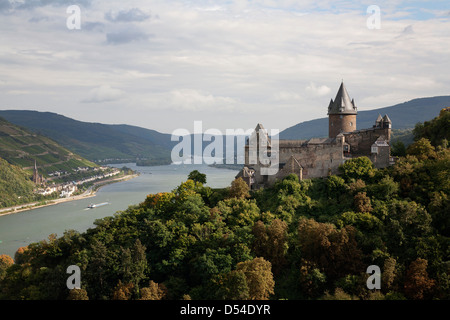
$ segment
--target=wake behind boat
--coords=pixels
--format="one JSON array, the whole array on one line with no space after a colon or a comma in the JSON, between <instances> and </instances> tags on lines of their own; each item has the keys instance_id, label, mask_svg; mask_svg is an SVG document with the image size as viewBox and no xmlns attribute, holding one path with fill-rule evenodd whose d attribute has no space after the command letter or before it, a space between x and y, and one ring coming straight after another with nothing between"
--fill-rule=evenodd
<instances>
[{"instance_id":1,"label":"wake behind boat","mask_svg":"<svg viewBox=\"0 0 450 320\"><path fill-rule=\"evenodd\" d=\"M93 204L88 205L88 207L86 208L91 209L107 205L110 203L108 202L103 202L105 203Z\"/></svg>"}]
</instances>

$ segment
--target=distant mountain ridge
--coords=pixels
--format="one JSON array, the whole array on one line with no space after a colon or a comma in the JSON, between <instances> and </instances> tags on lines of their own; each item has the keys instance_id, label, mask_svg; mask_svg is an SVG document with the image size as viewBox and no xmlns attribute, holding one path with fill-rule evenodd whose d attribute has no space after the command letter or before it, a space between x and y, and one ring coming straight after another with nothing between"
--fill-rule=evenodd
<instances>
[{"instance_id":1,"label":"distant mountain ridge","mask_svg":"<svg viewBox=\"0 0 450 320\"><path fill-rule=\"evenodd\" d=\"M102 162L133 162L138 161L147 165L171 164L171 149L179 142L171 140L171 134L161 133L157 131L130 125L113 125L78 121L55 113L23 110L0 110L0 116L13 123L49 137L73 152L91 161ZM371 128L379 115L388 114L393 124L393 136L399 136L406 142L412 139L411 129L416 123L431 120L445 107L450 105L450 96L437 96L439 97L420 98L392 106L368 111L359 111L357 118L357 129ZM328 136L328 117L303 122L286 129L280 133L280 139L306 139ZM203 145L203 149L211 142L205 141ZM195 142L192 135L191 143ZM240 150L235 150L235 155ZM226 144L224 141L224 152Z\"/></svg>"},{"instance_id":2,"label":"distant mountain ridge","mask_svg":"<svg viewBox=\"0 0 450 320\"><path fill-rule=\"evenodd\" d=\"M0 116L15 124L28 128L34 132L40 133L53 139L68 149L92 161L101 161L110 160L110 162L131 160L134 161L138 158L150 159L153 164L166 164L170 163L171 135L160 133L156 131L128 125L112 125L97 123L84 122L76 120L51 112L43 112L23 110L6 110L0 112Z\"/></svg>"},{"instance_id":3,"label":"distant mountain ridge","mask_svg":"<svg viewBox=\"0 0 450 320\"><path fill-rule=\"evenodd\" d=\"M435 97L421 98L416 99L392 106L373 110L363 111L359 111L357 117L357 129L364 129L372 127L379 114L383 115L387 114L392 122L393 129L397 130L413 128L416 123L430 120L437 116L441 109L450 105L450 96L439 96ZM315 137L328 137L328 117L322 118L303 122L286 129L280 132L280 139L309 139Z\"/></svg>"}]
</instances>

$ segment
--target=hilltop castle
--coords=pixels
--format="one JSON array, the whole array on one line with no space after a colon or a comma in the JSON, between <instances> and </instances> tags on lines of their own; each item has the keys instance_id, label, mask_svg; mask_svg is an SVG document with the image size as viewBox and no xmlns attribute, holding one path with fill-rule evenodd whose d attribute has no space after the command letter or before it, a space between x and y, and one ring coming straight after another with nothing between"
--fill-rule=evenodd
<instances>
[{"instance_id":1,"label":"hilltop castle","mask_svg":"<svg viewBox=\"0 0 450 320\"><path fill-rule=\"evenodd\" d=\"M388 116L378 116L372 128L357 130L357 109L354 100L350 98L343 82L342 82L334 100L330 101L328 108L329 125L328 130L328 138L314 138L307 140L278 140L278 159L279 165L277 173L273 175L262 174L263 162L258 158L255 165L249 158L249 140L245 146L245 162L244 167L235 178L242 177L252 189L256 189L273 184L277 179L281 179L292 173L297 175L300 180L309 178L324 177L331 174L338 174L338 167L349 159L364 156L368 157L376 168L383 168L391 165L390 148L390 140L392 124ZM262 134L266 135L268 153L272 152L270 138L262 125L258 124L255 129L256 137ZM255 150L259 150L259 140Z\"/></svg>"}]
</instances>

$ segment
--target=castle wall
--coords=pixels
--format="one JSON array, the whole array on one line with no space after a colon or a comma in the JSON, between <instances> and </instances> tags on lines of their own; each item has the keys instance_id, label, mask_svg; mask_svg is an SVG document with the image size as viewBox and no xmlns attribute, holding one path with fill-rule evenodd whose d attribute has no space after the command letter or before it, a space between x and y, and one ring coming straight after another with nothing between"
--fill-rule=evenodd
<instances>
[{"instance_id":1,"label":"castle wall","mask_svg":"<svg viewBox=\"0 0 450 320\"><path fill-rule=\"evenodd\" d=\"M331 171L331 174L337 174L339 165L344 162L343 149L344 139L334 139L327 143L305 143L305 141L280 141L279 150L279 160L280 166L286 165L292 156L298 161L303 168L302 173L302 178L306 179L327 176ZM255 169L255 183L260 186L273 184L276 180L284 177L291 173L299 175L298 168L292 173L288 166L279 170L278 174L274 175L264 176L260 174L261 165L257 164L252 164L246 163L246 166ZM246 148L246 159L248 159L248 148Z\"/></svg>"},{"instance_id":2,"label":"castle wall","mask_svg":"<svg viewBox=\"0 0 450 320\"><path fill-rule=\"evenodd\" d=\"M300 148L288 148L280 147L280 163L286 163L292 155L293 155L298 162L303 166L303 178L305 179L317 177L327 176L331 168L331 174L336 174L339 166L343 161L343 146L342 142L337 140L333 143L313 144L306 144Z\"/></svg>"},{"instance_id":3,"label":"castle wall","mask_svg":"<svg viewBox=\"0 0 450 320\"><path fill-rule=\"evenodd\" d=\"M354 156L371 156L371 146L378 138L382 136L388 141L390 140L390 129L386 128L374 128L370 129L359 130L349 133L344 133L345 140L350 146L350 153Z\"/></svg>"},{"instance_id":4,"label":"castle wall","mask_svg":"<svg viewBox=\"0 0 450 320\"><path fill-rule=\"evenodd\" d=\"M378 152L376 153L372 153L370 157L370 159L374 165L374 167L378 169L388 167L390 164L390 147L388 146L384 146L382 147L378 147Z\"/></svg>"}]
</instances>

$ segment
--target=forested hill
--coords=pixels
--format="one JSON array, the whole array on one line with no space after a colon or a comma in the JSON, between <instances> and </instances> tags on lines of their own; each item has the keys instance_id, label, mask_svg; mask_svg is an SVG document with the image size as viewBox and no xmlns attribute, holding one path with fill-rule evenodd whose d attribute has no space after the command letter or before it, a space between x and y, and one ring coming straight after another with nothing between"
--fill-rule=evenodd
<instances>
[{"instance_id":1,"label":"forested hill","mask_svg":"<svg viewBox=\"0 0 450 320\"><path fill-rule=\"evenodd\" d=\"M16 165L31 172L34 166L35 160L41 173L48 173L60 170L67 171L80 167L95 167L97 165L70 151L63 147L53 140L47 137L32 132L27 129L11 123L0 117L0 157L12 164Z\"/></svg>"},{"instance_id":2,"label":"forested hill","mask_svg":"<svg viewBox=\"0 0 450 320\"><path fill-rule=\"evenodd\" d=\"M116 160L120 162L130 161L134 161L138 158L149 159L151 163L158 164L166 164L170 163L171 140L171 135L160 133L156 131L128 125L111 125L78 121L55 113L20 110L5 110L0 112L0 116L13 123L28 128L34 132L42 134L51 138L59 143L66 148L92 161L103 160Z\"/></svg>"},{"instance_id":3,"label":"forested hill","mask_svg":"<svg viewBox=\"0 0 450 320\"><path fill-rule=\"evenodd\" d=\"M0 299L52 299L129 300L133 299L256 300L316 300L401 300L450 300L450 258L449 254L450 218L448 211L450 204L450 150L448 146L448 130L441 130L443 125L449 129L450 112L442 111L438 118L417 127L415 141L392 167L377 170L367 157L348 160L340 168L340 175L301 180L294 174L276 182L271 188L249 191L246 183L241 179L234 180L228 189L211 189L204 183L208 178L196 173L172 191L149 195L140 203L116 214L96 221L94 227L83 233L70 231L18 250L15 257L0 256ZM67 268L76 264L81 270L81 289L67 289ZM379 289L369 289L367 268L374 265L380 268Z\"/></svg>"},{"instance_id":4,"label":"forested hill","mask_svg":"<svg viewBox=\"0 0 450 320\"><path fill-rule=\"evenodd\" d=\"M441 109L450 105L450 96L437 96L439 97L420 98L392 106L368 111L359 111L357 118L357 129L371 128L380 113L383 117L387 113L392 122L394 130L399 130L413 128L418 123L433 119L435 115L439 113ZM300 123L284 130L280 134L281 139L309 139L315 137L324 137L328 136L328 118L322 118Z\"/></svg>"}]
</instances>

